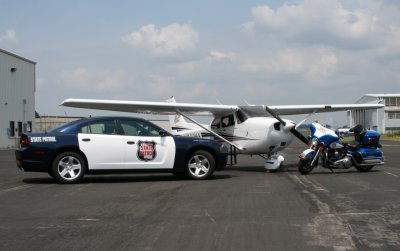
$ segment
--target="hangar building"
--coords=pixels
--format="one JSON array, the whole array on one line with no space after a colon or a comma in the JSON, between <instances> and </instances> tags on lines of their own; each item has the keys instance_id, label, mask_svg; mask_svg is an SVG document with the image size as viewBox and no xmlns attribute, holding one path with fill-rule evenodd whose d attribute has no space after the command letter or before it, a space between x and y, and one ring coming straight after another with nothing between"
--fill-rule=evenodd
<instances>
[{"instance_id":1,"label":"hangar building","mask_svg":"<svg viewBox=\"0 0 400 251\"><path fill-rule=\"evenodd\" d=\"M32 130L35 117L35 67L36 63L30 60L1 49L0 50L0 149L9 149L18 146L19 135L23 132L28 132Z\"/></svg>"},{"instance_id":2,"label":"hangar building","mask_svg":"<svg viewBox=\"0 0 400 251\"><path fill-rule=\"evenodd\" d=\"M378 131L380 133L393 133L400 132L400 94L366 94L355 102L358 104L375 104L380 103L385 105L384 108L375 109L367 110L359 110L349 111L348 115L350 127L358 124L362 124L367 128Z\"/></svg>"}]
</instances>

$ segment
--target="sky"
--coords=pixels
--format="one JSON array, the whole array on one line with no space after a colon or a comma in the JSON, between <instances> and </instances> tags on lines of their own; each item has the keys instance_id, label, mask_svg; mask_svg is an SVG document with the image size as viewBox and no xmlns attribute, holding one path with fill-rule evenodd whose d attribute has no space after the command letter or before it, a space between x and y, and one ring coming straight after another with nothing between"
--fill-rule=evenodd
<instances>
[{"instance_id":1,"label":"sky","mask_svg":"<svg viewBox=\"0 0 400 251\"><path fill-rule=\"evenodd\" d=\"M254 0L240 1L223 0L219 1L138 1L132 0L108 1L102 0L70 1L38 0L32 1L12 0L0 0L0 48L37 62L36 69L36 111L43 115L54 115L85 116L95 112L81 109L60 107L62 100L69 98L82 98L157 101L163 101L173 95L180 102L236 105L247 104L285 105L353 103L367 93L400 93L400 0L334 0L258 1ZM346 123L346 113L325 116L326 123Z\"/></svg>"}]
</instances>

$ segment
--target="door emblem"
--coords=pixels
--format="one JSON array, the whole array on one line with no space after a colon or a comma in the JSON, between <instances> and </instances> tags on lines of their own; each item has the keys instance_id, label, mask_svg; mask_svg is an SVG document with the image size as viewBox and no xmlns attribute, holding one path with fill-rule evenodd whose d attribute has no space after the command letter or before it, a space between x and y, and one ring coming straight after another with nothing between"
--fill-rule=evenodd
<instances>
[{"instance_id":1,"label":"door emblem","mask_svg":"<svg viewBox=\"0 0 400 251\"><path fill-rule=\"evenodd\" d=\"M156 143L152 141L138 141L138 149L137 156L140 160L145 161L150 161L155 159L157 154L156 151Z\"/></svg>"}]
</instances>

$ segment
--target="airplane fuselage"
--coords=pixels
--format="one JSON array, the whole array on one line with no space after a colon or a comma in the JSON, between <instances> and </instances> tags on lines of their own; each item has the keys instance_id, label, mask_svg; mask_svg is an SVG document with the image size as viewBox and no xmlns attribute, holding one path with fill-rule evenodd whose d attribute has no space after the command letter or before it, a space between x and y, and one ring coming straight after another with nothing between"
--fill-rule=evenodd
<instances>
[{"instance_id":1,"label":"airplane fuselage","mask_svg":"<svg viewBox=\"0 0 400 251\"><path fill-rule=\"evenodd\" d=\"M234 117L233 120L227 116L214 119L210 126L204 126L228 140L242 150L236 152L239 154L246 154L250 155L263 154L273 154L282 150L290 144L294 137L291 133L284 128L275 118L267 117L255 117L249 118L242 122ZM177 134L188 136L203 137L212 136L205 130L200 128L192 123L193 127L190 129L181 131Z\"/></svg>"},{"instance_id":2,"label":"airplane fuselage","mask_svg":"<svg viewBox=\"0 0 400 251\"><path fill-rule=\"evenodd\" d=\"M213 129L215 132L223 136L232 135L232 139L231 142L243 149L239 154L272 154L281 150L291 143L294 137L291 133L284 130L276 119L268 117L254 117L248 119L242 123L225 128Z\"/></svg>"}]
</instances>

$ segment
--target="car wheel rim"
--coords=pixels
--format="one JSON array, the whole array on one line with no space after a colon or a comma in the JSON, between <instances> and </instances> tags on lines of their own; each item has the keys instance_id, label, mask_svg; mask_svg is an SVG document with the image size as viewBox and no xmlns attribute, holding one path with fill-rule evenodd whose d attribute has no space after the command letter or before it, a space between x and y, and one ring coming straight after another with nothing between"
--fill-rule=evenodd
<instances>
[{"instance_id":1,"label":"car wheel rim","mask_svg":"<svg viewBox=\"0 0 400 251\"><path fill-rule=\"evenodd\" d=\"M210 166L209 160L205 157L201 155L194 155L189 161L188 167L191 174L196 177L200 177L198 178L205 176L209 172Z\"/></svg>"},{"instance_id":2,"label":"car wheel rim","mask_svg":"<svg viewBox=\"0 0 400 251\"><path fill-rule=\"evenodd\" d=\"M68 180L73 180L77 178L80 175L82 168L80 161L76 158L72 156L66 156L59 161L57 170L59 174L63 179Z\"/></svg>"}]
</instances>

